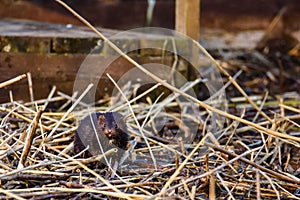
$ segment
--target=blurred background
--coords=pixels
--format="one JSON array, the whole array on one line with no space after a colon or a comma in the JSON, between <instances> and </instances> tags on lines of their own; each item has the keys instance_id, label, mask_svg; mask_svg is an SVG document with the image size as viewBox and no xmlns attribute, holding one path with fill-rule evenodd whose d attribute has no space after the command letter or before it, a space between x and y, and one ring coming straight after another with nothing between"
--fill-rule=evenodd
<instances>
[{"instance_id":1,"label":"blurred background","mask_svg":"<svg viewBox=\"0 0 300 200\"><path fill-rule=\"evenodd\" d=\"M255 29L261 29L265 28L269 25L270 21L282 8L286 8L287 10L283 18L285 25L290 29L299 29L300 25L300 5L298 1L292 0L258 0L254 1L250 0L201 0L201 12L199 20L201 16L201 28L218 28L232 31L236 30ZM65 0L65 2L79 12L93 24L104 28L121 29L129 29L144 26L146 23L146 16L148 5L148 0L89 0L85 1L79 0ZM68 24L82 24L53 0L0 0L0 18L7 18L27 19L41 21ZM175 0L156 0L153 12L153 17L150 25L153 26L168 28L174 28L175 24Z\"/></svg>"},{"instance_id":2,"label":"blurred background","mask_svg":"<svg viewBox=\"0 0 300 200\"><path fill-rule=\"evenodd\" d=\"M232 74L236 73L239 68L246 72L241 77L241 84L248 92L259 93L266 88L273 93L289 91L300 91L300 82L298 78L300 71L300 3L295 0L192 0L188 1L180 0L66 0L64 1L95 26L99 28L103 34L109 37L121 30L129 30L135 28L149 26L180 30L177 23L181 23L181 27L192 30L193 34L183 33L198 41L217 59L226 64L225 68ZM30 71L33 79L36 98L45 98L54 85L64 92L70 94L72 90L76 73L82 62L93 47L99 43L99 37L93 33L63 7L53 0L0 0L0 82ZM0 102L9 101L9 91L13 91L15 99L29 100L28 94L23 92L28 87L26 81L23 81L0 90ZM145 54L141 51L134 55L140 63L154 62L161 63L172 63L173 56L167 57L156 52L149 52ZM117 77L121 76L120 70L128 70L131 66L121 58L109 72ZM119 41L124 45L145 44L150 41L143 39L136 41L130 40L134 38ZM189 6L185 15L183 7L189 3L194 4L198 7ZM182 5L176 7L176 2Z\"/></svg>"}]
</instances>

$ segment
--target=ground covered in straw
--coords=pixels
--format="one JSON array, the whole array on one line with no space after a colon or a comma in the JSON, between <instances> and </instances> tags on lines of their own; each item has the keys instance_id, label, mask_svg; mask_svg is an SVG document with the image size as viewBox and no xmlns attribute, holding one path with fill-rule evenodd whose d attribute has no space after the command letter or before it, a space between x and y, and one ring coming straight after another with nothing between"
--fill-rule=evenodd
<instances>
[{"instance_id":1,"label":"ground covered in straw","mask_svg":"<svg viewBox=\"0 0 300 200\"><path fill-rule=\"evenodd\" d=\"M147 198L180 199L256 199L300 199L300 153L299 149L300 133L300 101L299 90L300 58L296 55L289 55L289 53L271 52L265 54L261 51L217 51L211 52L226 72L222 74L224 83L229 83L226 88L227 112L232 115L223 118L223 127L218 133L210 131L212 112L201 108L201 116L184 116L199 124L192 134L188 125L180 121L180 104L174 96L164 98L160 101L168 111L167 121L161 125L159 120L150 120L160 116L156 110L162 105L147 98L140 100L136 99L131 102L131 108L135 115L131 114L122 95L102 99L91 107L97 111L104 112L108 109L112 109L111 102L115 102L114 107L121 113L128 116L127 124L130 135L138 144L132 149L123 165L114 174L113 165L107 166L100 163L101 156L86 158L73 154L73 136L79 122L89 111L84 103L78 103L76 107L72 106L72 100L80 99L79 96L69 96L53 89L47 99L30 102L9 102L1 105L0 148L0 199L104 199L143 199ZM178 137L173 136L178 129L185 134L195 136L192 143L186 144ZM126 97L133 99L135 85L128 85L122 89ZM135 119L139 122L141 126L137 125ZM246 92L248 97L241 93Z\"/></svg>"}]
</instances>

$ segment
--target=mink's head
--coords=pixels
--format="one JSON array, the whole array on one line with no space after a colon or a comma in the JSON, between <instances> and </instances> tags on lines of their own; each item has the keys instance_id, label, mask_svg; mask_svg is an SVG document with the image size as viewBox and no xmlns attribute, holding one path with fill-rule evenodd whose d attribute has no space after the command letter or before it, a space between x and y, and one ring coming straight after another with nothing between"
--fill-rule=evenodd
<instances>
[{"instance_id":1,"label":"mink's head","mask_svg":"<svg viewBox=\"0 0 300 200\"><path fill-rule=\"evenodd\" d=\"M99 125L104 134L109 138L115 137L115 135L121 132L126 131L125 129L126 129L124 118L121 114L114 112L105 112L107 113L102 113L97 116Z\"/></svg>"}]
</instances>

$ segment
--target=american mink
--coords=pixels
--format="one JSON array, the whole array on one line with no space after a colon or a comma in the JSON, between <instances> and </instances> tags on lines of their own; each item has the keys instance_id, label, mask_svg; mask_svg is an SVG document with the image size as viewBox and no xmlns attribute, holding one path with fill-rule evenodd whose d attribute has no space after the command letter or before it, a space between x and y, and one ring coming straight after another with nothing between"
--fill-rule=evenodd
<instances>
[{"instance_id":1,"label":"american mink","mask_svg":"<svg viewBox=\"0 0 300 200\"><path fill-rule=\"evenodd\" d=\"M89 144L89 148L82 156L86 158L94 155L98 155L102 154L99 144L99 141L103 149L103 152L117 147L119 148L117 154L110 157L115 158L120 158L122 153L127 149L129 137L127 133L126 125L124 121L124 117L120 114L116 112L107 112L103 113L97 112L91 114L87 116L81 121L79 126L75 133L74 140L74 153L76 154L84 150Z\"/></svg>"}]
</instances>

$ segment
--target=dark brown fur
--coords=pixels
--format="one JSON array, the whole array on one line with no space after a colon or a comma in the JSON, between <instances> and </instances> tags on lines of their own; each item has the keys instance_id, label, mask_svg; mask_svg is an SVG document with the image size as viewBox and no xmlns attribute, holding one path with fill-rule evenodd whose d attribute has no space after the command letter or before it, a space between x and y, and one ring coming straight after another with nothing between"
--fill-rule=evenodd
<instances>
[{"instance_id":1,"label":"dark brown fur","mask_svg":"<svg viewBox=\"0 0 300 200\"><path fill-rule=\"evenodd\" d=\"M122 151L121 149L126 150L128 145L128 137L126 125L124 119L122 115L116 112L112 112L100 113L99 112L90 114L81 121L79 126L75 133L74 140L74 153L76 154L84 150L89 144L89 150L84 153L82 157L90 157L93 155L98 155L102 154L99 144L99 140L104 152L106 151L116 147L120 148L117 153L114 157L121 156ZM92 128L94 123L95 128L96 129ZM95 134L95 129L96 131L97 134Z\"/></svg>"}]
</instances>

